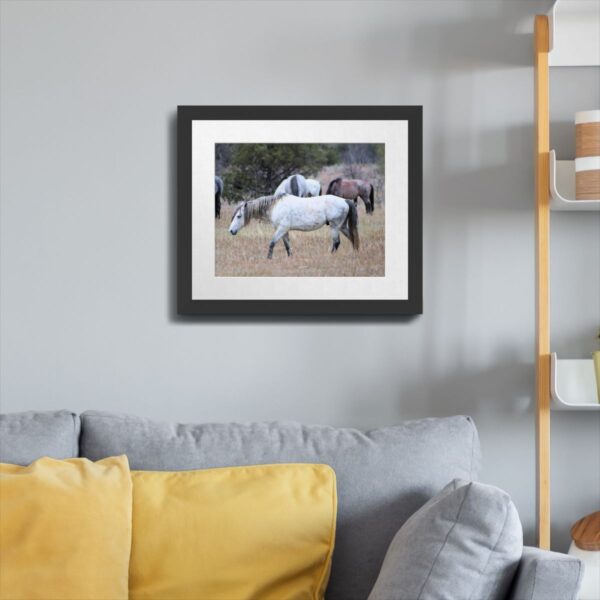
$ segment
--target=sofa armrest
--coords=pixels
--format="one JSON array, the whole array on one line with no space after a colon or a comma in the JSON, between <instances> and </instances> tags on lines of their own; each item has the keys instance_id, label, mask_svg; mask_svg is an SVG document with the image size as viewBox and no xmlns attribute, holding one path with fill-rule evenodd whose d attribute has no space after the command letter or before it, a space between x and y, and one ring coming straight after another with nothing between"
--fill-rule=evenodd
<instances>
[{"instance_id":1,"label":"sofa armrest","mask_svg":"<svg viewBox=\"0 0 600 600\"><path fill-rule=\"evenodd\" d=\"M567 555L531 547L524 547L522 556L508 600L576 600L583 573L583 566L581 561L577 558Z\"/></svg>"}]
</instances>

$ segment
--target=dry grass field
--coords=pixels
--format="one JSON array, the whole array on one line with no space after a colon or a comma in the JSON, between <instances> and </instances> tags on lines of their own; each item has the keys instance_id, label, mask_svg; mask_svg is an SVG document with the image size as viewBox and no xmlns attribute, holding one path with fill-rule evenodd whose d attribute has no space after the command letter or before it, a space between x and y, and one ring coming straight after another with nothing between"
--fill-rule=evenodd
<instances>
[{"instance_id":1,"label":"dry grass field","mask_svg":"<svg viewBox=\"0 0 600 600\"><path fill-rule=\"evenodd\" d=\"M385 205L382 201L383 181L379 182L372 172L367 174L375 184L376 203L374 214L367 215L363 201L358 199L358 228L360 240L360 249L354 252L351 242L341 234L341 245L336 253L331 253L331 230L327 225L314 232L289 231L292 255L288 257L282 240L276 244L272 260L267 259L268 245L275 231L270 222L254 220L234 237L227 231L236 206L222 202L221 219L215 221L215 268L216 276L231 277L385 277ZM317 175L325 194L328 181L343 173L334 167L326 167Z\"/></svg>"},{"instance_id":2,"label":"dry grass field","mask_svg":"<svg viewBox=\"0 0 600 600\"><path fill-rule=\"evenodd\" d=\"M384 205L377 205L373 215L366 215L364 205L360 202L358 228L360 239L360 250L354 251L349 240L341 235L341 245L336 253L330 253L331 243L330 228L326 226L314 232L290 231L292 256L288 257L282 242L276 244L272 261L266 258L269 244L274 232L272 225L268 222L253 221L234 237L227 232L235 207L224 204L222 208L221 219L215 221L216 233L216 276L281 277L290 276L361 277L385 275L384 244Z\"/></svg>"}]
</instances>

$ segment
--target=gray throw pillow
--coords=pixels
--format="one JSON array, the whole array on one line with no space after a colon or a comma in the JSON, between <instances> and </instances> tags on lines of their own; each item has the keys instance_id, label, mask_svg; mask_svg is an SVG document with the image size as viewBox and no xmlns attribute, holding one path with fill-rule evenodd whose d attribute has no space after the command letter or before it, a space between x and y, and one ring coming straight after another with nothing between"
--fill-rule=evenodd
<instances>
[{"instance_id":1,"label":"gray throw pillow","mask_svg":"<svg viewBox=\"0 0 600 600\"><path fill-rule=\"evenodd\" d=\"M523 544L522 529L517 511L509 495L496 487L479 483L454 480L406 521L392 540L375 585L368 600L502 600L506 597L522 554Z\"/></svg>"}]
</instances>

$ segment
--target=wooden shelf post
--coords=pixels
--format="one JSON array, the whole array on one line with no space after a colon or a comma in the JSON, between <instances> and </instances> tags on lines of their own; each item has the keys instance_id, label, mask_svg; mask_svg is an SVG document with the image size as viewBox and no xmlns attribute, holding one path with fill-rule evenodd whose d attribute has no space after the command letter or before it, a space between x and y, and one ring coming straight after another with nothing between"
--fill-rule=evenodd
<instances>
[{"instance_id":1,"label":"wooden shelf post","mask_svg":"<svg viewBox=\"0 0 600 600\"><path fill-rule=\"evenodd\" d=\"M550 334L549 311L549 239L550 217L549 174L549 28L547 15L536 15L534 33L535 45L535 188L536 210L536 436L538 544L540 548L550 549Z\"/></svg>"}]
</instances>

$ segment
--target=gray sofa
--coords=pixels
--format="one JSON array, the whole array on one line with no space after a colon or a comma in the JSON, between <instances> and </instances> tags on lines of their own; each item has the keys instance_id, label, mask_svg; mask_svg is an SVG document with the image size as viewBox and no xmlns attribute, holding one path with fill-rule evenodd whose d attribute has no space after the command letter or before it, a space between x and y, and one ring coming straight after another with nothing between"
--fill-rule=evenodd
<instances>
[{"instance_id":1,"label":"gray sofa","mask_svg":"<svg viewBox=\"0 0 600 600\"><path fill-rule=\"evenodd\" d=\"M19 413L0 416L0 462L27 464L42 456L64 458L80 456L95 460L114 455L127 454L132 470L184 470L236 465L300 462L326 463L333 467L337 475L339 508L335 549L327 598L331 600L365 600L374 584L390 541L406 519L454 478L477 480L480 468L480 448L476 428L470 418L460 416L441 419L425 419L363 433L357 430L289 423L211 424L188 425L164 423L118 414L90 411L79 416L68 411ZM517 600L575 600L581 577L581 562L569 556L525 547L509 598Z\"/></svg>"}]
</instances>

